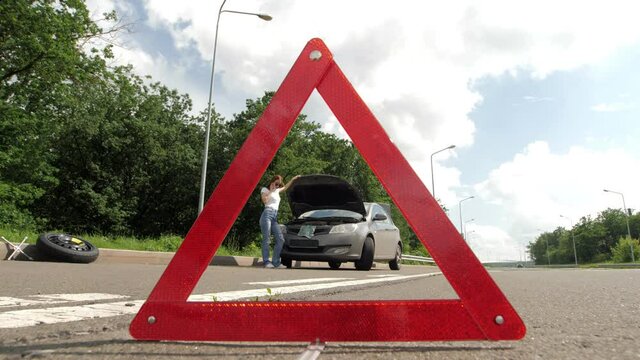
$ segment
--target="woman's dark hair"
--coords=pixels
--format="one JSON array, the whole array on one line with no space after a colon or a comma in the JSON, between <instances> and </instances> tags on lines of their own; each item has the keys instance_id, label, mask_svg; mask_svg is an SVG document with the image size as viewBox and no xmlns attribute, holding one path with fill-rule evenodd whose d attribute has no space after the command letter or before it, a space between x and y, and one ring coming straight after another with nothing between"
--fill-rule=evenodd
<instances>
[{"instance_id":1,"label":"woman's dark hair","mask_svg":"<svg viewBox=\"0 0 640 360\"><path fill-rule=\"evenodd\" d=\"M272 184L273 182L277 181L277 185L278 187L282 187L284 186L283 182L283 177L280 175L276 175L269 181L268 185Z\"/></svg>"}]
</instances>

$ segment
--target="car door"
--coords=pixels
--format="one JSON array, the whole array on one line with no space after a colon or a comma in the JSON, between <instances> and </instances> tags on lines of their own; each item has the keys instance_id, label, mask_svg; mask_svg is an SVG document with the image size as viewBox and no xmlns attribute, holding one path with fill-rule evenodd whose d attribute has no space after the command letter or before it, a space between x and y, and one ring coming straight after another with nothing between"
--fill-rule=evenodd
<instances>
[{"instance_id":1,"label":"car door","mask_svg":"<svg viewBox=\"0 0 640 360\"><path fill-rule=\"evenodd\" d=\"M387 231L388 237L389 251L388 255L390 259L395 258L397 245L400 241L400 233L398 227L393 223L393 219L388 215L388 219L386 220L387 224Z\"/></svg>"},{"instance_id":2,"label":"car door","mask_svg":"<svg viewBox=\"0 0 640 360\"><path fill-rule=\"evenodd\" d=\"M372 203L370 213L370 230L375 240L375 248L374 259L378 259L383 248L383 243L384 243L382 239L384 235L383 227L380 221L373 220L379 211L375 204Z\"/></svg>"},{"instance_id":3,"label":"car door","mask_svg":"<svg viewBox=\"0 0 640 360\"><path fill-rule=\"evenodd\" d=\"M376 204L373 204L371 219L372 219L371 224L375 239L376 244L375 249L375 259L388 259L393 257L395 246L392 245L394 235L393 230L396 226L391 226L387 215L383 208ZM373 220L378 213L387 216L387 220Z\"/></svg>"}]
</instances>

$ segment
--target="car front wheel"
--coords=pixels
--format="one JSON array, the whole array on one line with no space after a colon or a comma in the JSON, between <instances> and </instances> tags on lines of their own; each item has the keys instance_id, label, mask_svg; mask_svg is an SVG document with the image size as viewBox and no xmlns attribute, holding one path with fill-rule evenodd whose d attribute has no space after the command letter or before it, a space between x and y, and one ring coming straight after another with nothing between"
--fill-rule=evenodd
<instances>
[{"instance_id":1,"label":"car front wheel","mask_svg":"<svg viewBox=\"0 0 640 360\"><path fill-rule=\"evenodd\" d=\"M339 269L342 263L337 261L329 261L328 263L330 268L335 270Z\"/></svg>"},{"instance_id":2,"label":"car front wheel","mask_svg":"<svg viewBox=\"0 0 640 360\"><path fill-rule=\"evenodd\" d=\"M291 267L292 269L292 259L288 258L281 258L281 264L285 266L290 269Z\"/></svg>"},{"instance_id":3,"label":"car front wheel","mask_svg":"<svg viewBox=\"0 0 640 360\"><path fill-rule=\"evenodd\" d=\"M357 270L367 271L371 269L373 262L375 249L375 245L373 240L371 237L367 237L364 242L363 247L361 258L355 262L355 266Z\"/></svg>"}]
</instances>

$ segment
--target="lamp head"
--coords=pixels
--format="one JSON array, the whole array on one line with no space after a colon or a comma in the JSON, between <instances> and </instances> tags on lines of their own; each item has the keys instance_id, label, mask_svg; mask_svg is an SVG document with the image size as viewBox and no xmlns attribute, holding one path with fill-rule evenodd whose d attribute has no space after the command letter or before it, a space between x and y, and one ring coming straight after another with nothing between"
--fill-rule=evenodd
<instances>
[{"instance_id":1,"label":"lamp head","mask_svg":"<svg viewBox=\"0 0 640 360\"><path fill-rule=\"evenodd\" d=\"M257 14L258 17L263 20L267 21L271 21L273 19L272 16L271 16L267 14Z\"/></svg>"}]
</instances>

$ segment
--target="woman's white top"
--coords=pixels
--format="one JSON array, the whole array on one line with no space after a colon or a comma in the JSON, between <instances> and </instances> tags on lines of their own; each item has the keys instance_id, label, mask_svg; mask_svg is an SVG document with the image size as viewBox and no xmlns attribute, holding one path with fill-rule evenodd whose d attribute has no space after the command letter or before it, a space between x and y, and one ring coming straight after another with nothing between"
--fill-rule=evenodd
<instances>
[{"instance_id":1,"label":"woman's white top","mask_svg":"<svg viewBox=\"0 0 640 360\"><path fill-rule=\"evenodd\" d=\"M267 195L267 200L265 204L265 207L271 208L275 210L278 210L280 201L281 200L280 196L280 192L282 188L275 189L275 190L270 192L266 187L263 187L261 191L261 195L267 193L269 193L268 197Z\"/></svg>"}]
</instances>

